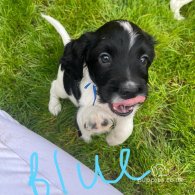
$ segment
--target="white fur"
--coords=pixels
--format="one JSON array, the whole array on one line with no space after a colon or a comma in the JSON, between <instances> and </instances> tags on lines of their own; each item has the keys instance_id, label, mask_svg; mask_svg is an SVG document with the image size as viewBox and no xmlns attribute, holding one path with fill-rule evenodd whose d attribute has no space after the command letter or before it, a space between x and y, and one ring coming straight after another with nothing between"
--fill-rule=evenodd
<instances>
[{"instance_id":1,"label":"white fur","mask_svg":"<svg viewBox=\"0 0 195 195\"><path fill-rule=\"evenodd\" d=\"M69 98L75 106L78 106L78 104L74 96L69 96L66 92L64 88L63 79L64 71L61 70L61 65L60 65L58 70L57 79L52 82L50 92L49 110L54 116L57 116L61 110L61 107L60 98L64 99Z\"/></svg>"},{"instance_id":2,"label":"white fur","mask_svg":"<svg viewBox=\"0 0 195 195\"><path fill-rule=\"evenodd\" d=\"M82 137L86 142L90 142L91 140L92 135L95 135L109 132L110 130L111 132L111 128L114 122L112 115L111 115L105 110L99 106L96 105L92 106L88 105L90 106L83 106L79 108L77 115L77 122L82 133ZM105 119L108 120L108 125L107 125L103 127L101 125ZM97 125L96 129L92 128L91 124L95 124L94 123Z\"/></svg>"},{"instance_id":3,"label":"white fur","mask_svg":"<svg viewBox=\"0 0 195 195\"><path fill-rule=\"evenodd\" d=\"M138 84L133 81L128 81L124 83L124 87L127 88L135 88L137 85Z\"/></svg>"},{"instance_id":4,"label":"white fur","mask_svg":"<svg viewBox=\"0 0 195 195\"><path fill-rule=\"evenodd\" d=\"M122 27L128 32L130 37L129 50L131 49L135 42L137 35L133 30L132 26L128 23L130 22L123 21L121 21L119 22Z\"/></svg>"},{"instance_id":5,"label":"white fur","mask_svg":"<svg viewBox=\"0 0 195 195\"><path fill-rule=\"evenodd\" d=\"M137 106L136 106L133 111L130 115L126 117L122 117L118 116L116 118L116 127L110 132L106 138L107 143L112 146L121 144L125 141L126 141L128 137L132 134L133 128L133 121L134 115L138 108Z\"/></svg>"},{"instance_id":6,"label":"white fur","mask_svg":"<svg viewBox=\"0 0 195 195\"><path fill-rule=\"evenodd\" d=\"M80 84L81 97L78 104L76 100L73 96L69 96L65 91L64 87L63 80L64 71L61 70L61 66L59 66L58 72L56 80L53 81L51 85L50 93L49 110L52 114L56 116L61 110L60 98L64 99L69 98L73 102L75 106L80 106L77 115L77 122L81 131L83 139L88 143L91 139L92 135L104 133L108 133L106 140L108 144L113 146L118 145L122 143L131 135L133 128L133 118L136 111L138 107L135 107L133 112L129 116L125 117L121 117L113 113L109 108L108 104L104 104L100 103L98 95L94 105L93 106L94 96L92 86L94 84L90 78L88 70L86 66L84 66L83 71L83 77ZM71 40L68 34L60 23L51 17L49 16L41 15L54 26L62 37L64 44L66 44ZM98 129L92 129L91 126L92 123L96 123ZM109 123L105 126L101 125L105 118ZM87 89L83 88L89 83L91 84ZM112 130L111 128L114 122L116 124Z\"/></svg>"},{"instance_id":7,"label":"white fur","mask_svg":"<svg viewBox=\"0 0 195 195\"><path fill-rule=\"evenodd\" d=\"M56 30L60 35L63 41L64 46L69 42L70 42L71 39L69 35L65 29L60 22L53 18L47 15L41 14L41 16L47 20Z\"/></svg>"},{"instance_id":8,"label":"white fur","mask_svg":"<svg viewBox=\"0 0 195 195\"><path fill-rule=\"evenodd\" d=\"M185 5L192 1L193 0L171 0L170 3L170 7L172 11L174 14L174 18L178 20L183 20L184 18L180 13L180 9Z\"/></svg>"},{"instance_id":9,"label":"white fur","mask_svg":"<svg viewBox=\"0 0 195 195\"><path fill-rule=\"evenodd\" d=\"M80 88L82 96L81 97L79 101L79 105L82 106L93 105L94 100L93 87L94 84L89 75L88 68L85 66L84 65L83 72L83 77L80 84ZM85 86L89 83L91 83L91 85L86 89L85 90ZM96 102L98 101L99 97L97 96Z\"/></svg>"}]
</instances>

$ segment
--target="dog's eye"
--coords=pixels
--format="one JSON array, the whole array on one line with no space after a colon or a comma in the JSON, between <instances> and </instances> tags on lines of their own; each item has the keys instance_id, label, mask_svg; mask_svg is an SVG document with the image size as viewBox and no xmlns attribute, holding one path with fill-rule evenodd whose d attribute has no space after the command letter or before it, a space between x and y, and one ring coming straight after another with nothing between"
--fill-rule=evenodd
<instances>
[{"instance_id":1,"label":"dog's eye","mask_svg":"<svg viewBox=\"0 0 195 195\"><path fill-rule=\"evenodd\" d=\"M111 63L111 57L108 53L104 52L100 54L99 57L99 61L101 64L108 65Z\"/></svg>"},{"instance_id":2,"label":"dog's eye","mask_svg":"<svg viewBox=\"0 0 195 195\"><path fill-rule=\"evenodd\" d=\"M148 61L148 56L146 55L142 55L144 56L141 56L140 60L143 65L147 65Z\"/></svg>"}]
</instances>

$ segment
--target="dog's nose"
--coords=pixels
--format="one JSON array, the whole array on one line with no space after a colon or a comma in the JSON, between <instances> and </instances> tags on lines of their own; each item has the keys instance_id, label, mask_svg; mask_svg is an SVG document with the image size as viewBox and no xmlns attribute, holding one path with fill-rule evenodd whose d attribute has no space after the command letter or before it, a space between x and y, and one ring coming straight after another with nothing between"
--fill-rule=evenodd
<instances>
[{"instance_id":1,"label":"dog's nose","mask_svg":"<svg viewBox=\"0 0 195 195\"><path fill-rule=\"evenodd\" d=\"M142 89L140 85L132 81L128 81L121 85L120 92L121 97L125 99L132 98L136 96L137 95L142 92Z\"/></svg>"}]
</instances>

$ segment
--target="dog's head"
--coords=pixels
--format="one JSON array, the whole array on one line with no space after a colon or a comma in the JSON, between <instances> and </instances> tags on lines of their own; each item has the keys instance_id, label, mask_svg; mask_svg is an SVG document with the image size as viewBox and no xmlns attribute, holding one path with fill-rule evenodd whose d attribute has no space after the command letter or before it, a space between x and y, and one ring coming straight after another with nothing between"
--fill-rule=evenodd
<instances>
[{"instance_id":1,"label":"dog's head","mask_svg":"<svg viewBox=\"0 0 195 195\"><path fill-rule=\"evenodd\" d=\"M96 85L98 94L102 103L108 103L112 111L117 114L122 116L126 116L132 112L135 105L143 102L146 98L148 90L147 88L148 76L148 69L154 58L154 39L148 34L131 22L120 20L112 21L107 23L94 32L90 32L83 35L78 39L72 41L67 45L61 62L67 73L71 75L75 80L80 81L83 76L83 66L85 63L88 68L91 79Z\"/></svg>"}]
</instances>

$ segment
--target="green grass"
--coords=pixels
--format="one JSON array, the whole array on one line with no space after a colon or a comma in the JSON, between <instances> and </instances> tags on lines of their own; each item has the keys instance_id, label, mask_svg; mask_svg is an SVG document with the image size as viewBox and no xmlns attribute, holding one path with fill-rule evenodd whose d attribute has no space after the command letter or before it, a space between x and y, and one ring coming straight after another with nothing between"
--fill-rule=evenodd
<instances>
[{"instance_id":1,"label":"green grass","mask_svg":"<svg viewBox=\"0 0 195 195\"><path fill-rule=\"evenodd\" d=\"M138 182L130 181L125 177L114 186L126 195L135 194L194 194L195 162L195 135L194 131L195 113L195 43L195 17L194 13L195 3L191 3L183 7L181 12L187 18L183 21L177 21L173 19L173 15L169 8L169 1L155 0L136 0L132 1L108 0L97 0L93 2L89 0L33 0L0 0L0 108L8 112L21 123L65 150L94 170L94 154L99 154L101 169L107 179L114 179L120 174L119 155L121 149L126 147L131 149L131 157L129 162L128 171L136 177L157 164L162 164L166 169L167 175L164 179L171 178L174 182ZM134 131L130 138L121 146L109 147L105 142L104 136L96 137L90 145L78 139L74 123L75 107L67 100L63 102L63 109L58 117L53 117L48 111L49 91L51 82L56 76L59 60L63 51L62 40L53 28L39 16L41 12L52 16L60 21L74 38L78 37L84 32L94 30L106 22L113 19L129 19L156 37L158 44L156 48L156 58L150 69L150 94L148 100L136 114ZM146 178L153 179L163 178L153 173ZM176 183L178 178L183 180Z\"/></svg>"}]
</instances>

